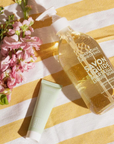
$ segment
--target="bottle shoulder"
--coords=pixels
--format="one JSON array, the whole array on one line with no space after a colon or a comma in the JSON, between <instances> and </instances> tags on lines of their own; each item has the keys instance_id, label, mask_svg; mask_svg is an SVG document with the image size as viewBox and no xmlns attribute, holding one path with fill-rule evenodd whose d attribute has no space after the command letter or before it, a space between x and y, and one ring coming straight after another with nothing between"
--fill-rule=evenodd
<instances>
[{"instance_id":1,"label":"bottle shoulder","mask_svg":"<svg viewBox=\"0 0 114 144\"><path fill-rule=\"evenodd\" d=\"M70 34L67 34L63 36L64 35L60 36L59 45L60 47L60 45L68 43L68 37L70 41L70 38L74 40L73 41L77 44L90 45L91 48L95 47L99 47L100 48L99 44L98 43L95 39L90 36L86 34L74 31L71 31Z\"/></svg>"}]
</instances>

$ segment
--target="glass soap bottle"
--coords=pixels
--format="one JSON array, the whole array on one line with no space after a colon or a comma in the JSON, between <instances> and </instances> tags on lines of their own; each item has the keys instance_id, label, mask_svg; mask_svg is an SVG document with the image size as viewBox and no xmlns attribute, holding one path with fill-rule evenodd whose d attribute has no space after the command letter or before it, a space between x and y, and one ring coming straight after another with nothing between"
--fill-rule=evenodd
<instances>
[{"instance_id":1,"label":"glass soap bottle","mask_svg":"<svg viewBox=\"0 0 114 144\"><path fill-rule=\"evenodd\" d=\"M69 78L76 88L84 101L89 109L96 114L101 114L107 111L113 107L114 107L114 70L110 62L105 55L98 43L92 38L90 36L83 33L77 32L72 29L69 24L69 23L65 17L62 18L56 15L56 10L52 7L40 15L36 20L41 20L51 16L52 18L52 25L56 34L58 35L60 39L59 43L58 52L58 58L61 65L63 69L66 73Z\"/></svg>"}]
</instances>

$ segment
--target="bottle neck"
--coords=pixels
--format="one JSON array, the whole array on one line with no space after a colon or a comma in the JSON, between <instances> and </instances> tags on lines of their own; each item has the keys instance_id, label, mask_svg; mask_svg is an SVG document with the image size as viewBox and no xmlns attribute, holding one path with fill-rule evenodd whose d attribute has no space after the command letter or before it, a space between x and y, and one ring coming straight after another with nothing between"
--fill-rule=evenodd
<instances>
[{"instance_id":1,"label":"bottle neck","mask_svg":"<svg viewBox=\"0 0 114 144\"><path fill-rule=\"evenodd\" d=\"M69 37L70 36L71 36L72 31L73 33L73 29L69 26L65 28L58 32L57 34L61 39L65 39Z\"/></svg>"}]
</instances>

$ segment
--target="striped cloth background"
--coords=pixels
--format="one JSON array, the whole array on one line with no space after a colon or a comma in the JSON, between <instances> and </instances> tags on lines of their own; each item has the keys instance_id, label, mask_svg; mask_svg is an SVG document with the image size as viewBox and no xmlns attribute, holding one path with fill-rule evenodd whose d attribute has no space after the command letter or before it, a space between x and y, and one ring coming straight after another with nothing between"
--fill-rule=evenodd
<instances>
[{"instance_id":1,"label":"striped cloth background","mask_svg":"<svg viewBox=\"0 0 114 144\"><path fill-rule=\"evenodd\" d=\"M27 141L24 137L27 132L33 110L40 86L40 82L42 78L61 84L63 88L53 108L42 135L39 144L114 144L114 109L102 115L96 115L90 112L85 105L83 101L67 77L64 72L60 65L55 58L57 54L57 47L58 37L54 33L51 26L51 17L42 22L35 22L34 27L35 31L33 35L36 35L42 39L43 43L39 51L36 52L37 58L36 64L35 68L24 74L27 79L23 83L15 87L12 93L12 99L9 105L5 106L0 106L0 144L36 144L36 142ZM114 4L114 0L29 0L29 3L33 5L33 9L30 15L35 19L46 9L51 7L51 5L55 7L59 16L66 17L70 22L74 30L85 33L91 36L98 41L106 55L114 66ZM12 0L0 0L0 5L5 6L6 14L13 13L19 18L23 17L17 4Z\"/></svg>"}]
</instances>

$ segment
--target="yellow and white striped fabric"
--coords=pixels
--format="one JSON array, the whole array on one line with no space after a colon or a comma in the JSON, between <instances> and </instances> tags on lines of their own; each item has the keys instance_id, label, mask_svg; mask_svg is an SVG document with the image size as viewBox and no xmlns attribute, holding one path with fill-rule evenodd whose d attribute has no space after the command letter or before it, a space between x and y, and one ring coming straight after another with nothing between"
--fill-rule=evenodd
<instances>
[{"instance_id":1,"label":"yellow and white striped fabric","mask_svg":"<svg viewBox=\"0 0 114 144\"><path fill-rule=\"evenodd\" d=\"M0 144L36 144L36 142L30 142L23 137L26 135L35 103L38 93L40 85L40 80L43 78L47 80L61 84L63 88L53 108L42 135L39 144L114 144L114 109L102 115L96 115L90 112L85 105L83 101L67 77L64 72L60 65L55 58L55 55L57 55L57 47L58 37L54 33L51 26L52 20L49 18L42 22L35 22L34 27L35 31L33 35L35 35L41 38L43 42L42 46L40 47L40 51L36 51L37 59L35 68L24 74L26 79L23 83L15 87L12 93L12 98L10 104L6 106L0 106ZM85 33L91 36L98 41L106 55L114 66L114 0L28 0L30 4L34 5L30 15L35 19L45 10L53 6L56 8L58 15L62 17L66 17L70 22L74 30ZM20 7L12 0L0 0L0 5L4 6L6 11L7 15L13 12L19 18L23 17L20 11Z\"/></svg>"}]
</instances>

